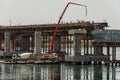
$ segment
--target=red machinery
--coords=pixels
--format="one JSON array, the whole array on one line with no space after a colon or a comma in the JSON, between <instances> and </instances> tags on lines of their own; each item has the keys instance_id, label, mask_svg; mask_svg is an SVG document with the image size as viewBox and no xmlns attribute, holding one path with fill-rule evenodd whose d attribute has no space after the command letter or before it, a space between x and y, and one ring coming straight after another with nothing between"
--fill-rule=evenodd
<instances>
[{"instance_id":1,"label":"red machinery","mask_svg":"<svg viewBox=\"0 0 120 80\"><path fill-rule=\"evenodd\" d=\"M60 17L59 18L58 22L54 31L54 33L52 37L52 40L50 48L50 54L54 53L53 52L54 42L56 35L56 33L59 27L60 22L65 12L70 4L81 6L85 7L86 9L86 17L87 15L87 6L85 5L80 4L71 2L69 2L64 9Z\"/></svg>"}]
</instances>

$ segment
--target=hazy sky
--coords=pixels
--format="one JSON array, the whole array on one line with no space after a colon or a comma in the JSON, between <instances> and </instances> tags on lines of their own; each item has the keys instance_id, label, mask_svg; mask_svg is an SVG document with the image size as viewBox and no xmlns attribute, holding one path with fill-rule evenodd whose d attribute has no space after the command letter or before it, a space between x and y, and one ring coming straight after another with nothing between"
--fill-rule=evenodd
<instances>
[{"instance_id":1,"label":"hazy sky","mask_svg":"<svg viewBox=\"0 0 120 80\"><path fill-rule=\"evenodd\" d=\"M120 30L120 0L0 0L0 25L10 25L10 20L12 21L12 25L33 24L42 24L53 23L57 23L58 19L61 14L62 11L68 2L73 2L87 5L88 7L88 16L85 16L85 8L74 5L70 5L62 20L64 22L72 22L70 21L76 22L78 20L83 20L99 22L107 21L111 27L109 28L119 28Z\"/></svg>"}]
</instances>

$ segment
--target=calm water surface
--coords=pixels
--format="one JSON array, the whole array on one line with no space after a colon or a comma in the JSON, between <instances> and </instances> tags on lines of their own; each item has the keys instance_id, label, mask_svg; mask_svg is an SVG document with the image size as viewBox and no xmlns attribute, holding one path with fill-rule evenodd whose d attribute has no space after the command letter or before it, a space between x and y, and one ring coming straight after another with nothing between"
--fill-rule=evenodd
<instances>
[{"instance_id":1,"label":"calm water surface","mask_svg":"<svg viewBox=\"0 0 120 80\"><path fill-rule=\"evenodd\" d=\"M116 67L100 65L80 65L64 64L47 65L35 64L2 64L1 62L0 67L0 80L120 80L120 67Z\"/></svg>"}]
</instances>

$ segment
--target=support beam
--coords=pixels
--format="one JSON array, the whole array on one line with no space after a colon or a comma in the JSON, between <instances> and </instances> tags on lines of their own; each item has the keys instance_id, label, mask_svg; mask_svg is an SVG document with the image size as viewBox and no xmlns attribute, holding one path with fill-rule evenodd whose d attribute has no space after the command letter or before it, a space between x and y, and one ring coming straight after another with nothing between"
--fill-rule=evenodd
<instances>
[{"instance_id":1,"label":"support beam","mask_svg":"<svg viewBox=\"0 0 120 80\"><path fill-rule=\"evenodd\" d=\"M35 31L35 46L34 53L39 54L41 54L41 43L42 39L41 32L39 31Z\"/></svg>"},{"instance_id":2,"label":"support beam","mask_svg":"<svg viewBox=\"0 0 120 80\"><path fill-rule=\"evenodd\" d=\"M10 43L11 33L9 32L5 32L4 34L5 40L4 47L4 51L10 51Z\"/></svg>"}]
</instances>

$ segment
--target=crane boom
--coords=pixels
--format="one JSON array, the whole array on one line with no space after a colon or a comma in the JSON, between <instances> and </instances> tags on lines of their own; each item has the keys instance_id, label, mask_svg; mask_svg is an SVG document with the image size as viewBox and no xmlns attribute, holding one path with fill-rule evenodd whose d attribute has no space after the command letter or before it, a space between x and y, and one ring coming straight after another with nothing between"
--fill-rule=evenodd
<instances>
[{"instance_id":1,"label":"crane boom","mask_svg":"<svg viewBox=\"0 0 120 80\"><path fill-rule=\"evenodd\" d=\"M54 33L52 37L52 41L50 47L50 54L54 53L53 52L54 42L56 35L56 33L59 27L60 22L65 12L70 4L81 6L85 7L86 9L86 17L87 15L87 6L85 5L80 4L71 2L69 2L64 9L60 17L59 18L58 22L54 31Z\"/></svg>"}]
</instances>

